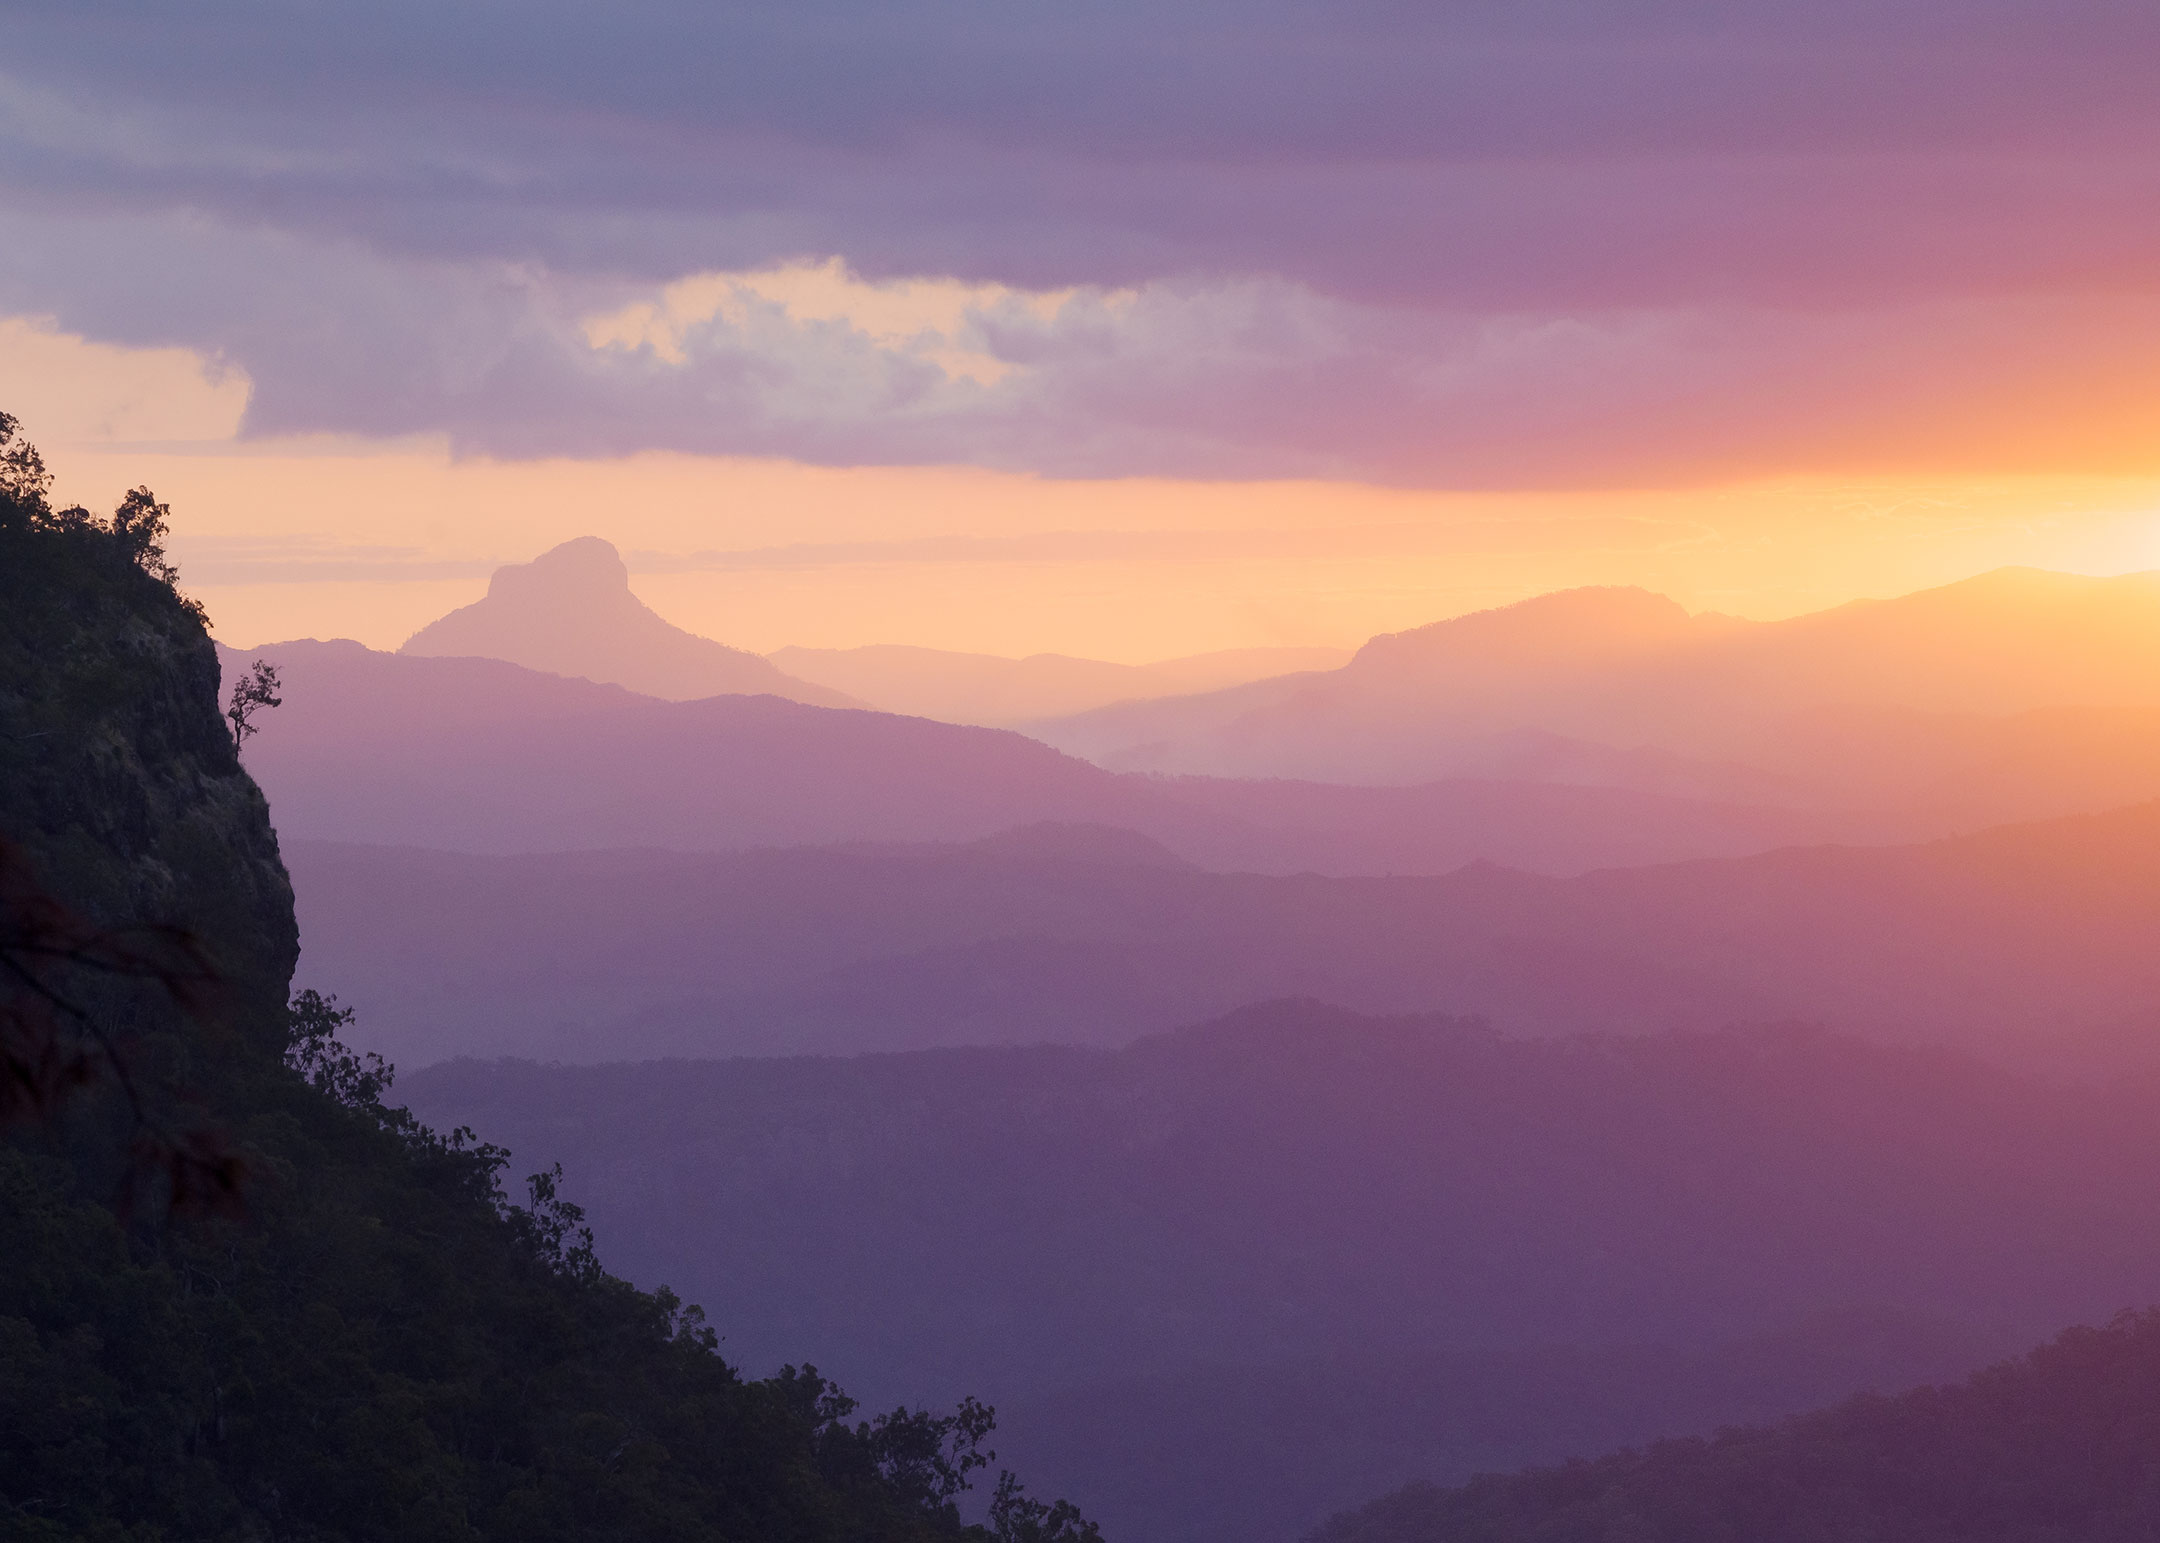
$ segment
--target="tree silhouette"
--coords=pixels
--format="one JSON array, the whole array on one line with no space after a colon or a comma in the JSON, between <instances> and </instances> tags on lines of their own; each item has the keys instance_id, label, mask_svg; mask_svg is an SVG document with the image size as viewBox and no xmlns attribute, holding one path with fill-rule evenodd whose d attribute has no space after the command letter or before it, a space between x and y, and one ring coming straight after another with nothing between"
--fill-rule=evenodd
<instances>
[{"instance_id":1,"label":"tree silhouette","mask_svg":"<svg viewBox=\"0 0 2160 1543\"><path fill-rule=\"evenodd\" d=\"M276 665L258 658L253 663L249 673L236 680L225 716L229 723L234 749L237 754L245 739L259 731L253 719L258 710L280 706L283 699L276 694L280 686L279 672Z\"/></svg>"}]
</instances>

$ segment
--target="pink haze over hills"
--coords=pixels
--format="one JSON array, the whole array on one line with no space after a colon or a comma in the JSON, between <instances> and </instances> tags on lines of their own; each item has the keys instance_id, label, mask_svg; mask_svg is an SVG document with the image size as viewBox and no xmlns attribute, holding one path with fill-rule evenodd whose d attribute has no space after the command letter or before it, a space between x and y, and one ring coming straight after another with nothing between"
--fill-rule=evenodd
<instances>
[{"instance_id":1,"label":"pink haze over hills","mask_svg":"<svg viewBox=\"0 0 2160 1543\"><path fill-rule=\"evenodd\" d=\"M406 1064L499 1054L579 1061L911 1049L958 1043L1121 1043L1245 1005L1295 995L1377 1012L1438 1011L1482 1018L1504 1034L1635 1033L1802 1020L1879 1040L1942 1042L2057 1069L2160 1065L2152 938L2160 931L2160 802L1914 845L1790 847L1757 855L1550 878L1477 863L1437 877L1349 878L1208 872L1139 837L1095 827L1041 827L973 843L824 846L713 854L644 851L485 856L300 841L292 844L308 980L342 983L377 1047Z\"/></svg>"},{"instance_id":2,"label":"pink haze over hills","mask_svg":"<svg viewBox=\"0 0 2160 1543\"><path fill-rule=\"evenodd\" d=\"M1294 670L1337 667L1348 659L1348 651L1316 648L1240 648L1139 666L1045 654L1019 659L890 645L845 649L786 648L768 659L685 631L664 620L631 591L628 566L610 542L583 536L550 549L531 562L500 567L491 577L487 596L424 625L397 650L410 656L495 658L545 672L619 684L649 696L678 701L728 694L767 694L820 706L867 707L960 723L1008 725L1133 699L1208 690Z\"/></svg>"},{"instance_id":3,"label":"pink haze over hills","mask_svg":"<svg viewBox=\"0 0 2160 1543\"><path fill-rule=\"evenodd\" d=\"M352 643L297 642L261 651L286 671L288 700L247 751L300 864L341 906L309 907L317 955L353 980L470 981L507 969L487 998L518 1002L522 979L553 983L505 1022L545 1023L545 1053L570 1056L1129 1036L1273 994L1304 993L1368 1009L1474 1011L1537 1032L1804 1015L1883 1034L1949 1034L2030 1045L2038 1018L2074 1023L2086 1050L2139 1022L2153 905L2139 872L2160 793L2159 581L2009 572L1918 595L1767 625L1696 614L1641 590L1581 590L1373 641L1348 665L1107 710L1040 729L1049 738L1106 724L1180 730L1248 775L1139 774L1097 766L1019 733L737 693L673 702L487 658L378 654ZM371 931L395 894L468 892L460 912L521 916L521 893L556 897L539 937L617 938L602 953L646 962L627 976L562 945L540 950L431 924L425 964ZM390 986L389 1042L419 1032L431 988ZM697 935L651 959L615 933L633 915L652 936ZM725 892L756 898L754 927L708 907ZM494 1028L467 1048L535 1048ZM725 959L764 960L778 974L741 974ZM1307 777L1257 776L1299 756Z\"/></svg>"},{"instance_id":4,"label":"pink haze over hills","mask_svg":"<svg viewBox=\"0 0 2160 1543\"><path fill-rule=\"evenodd\" d=\"M544 674L497 660L376 653L354 643L304 641L224 656L228 668L262 657L284 672L286 705L265 717L246 754L287 836L503 853L645 846L700 850L839 841L969 839L1044 820L1082 821L1141 830L1194 861L1230 869L1349 872L1439 871L1485 856L1545 871L1743 851L1877 828L1870 819L1625 788L1484 778L1398 789L1136 776L1108 772L1017 733L739 694L668 703L611 685Z\"/></svg>"},{"instance_id":5,"label":"pink haze over hills","mask_svg":"<svg viewBox=\"0 0 2160 1543\"><path fill-rule=\"evenodd\" d=\"M2095 811L2160 793L2160 575L2100 579L2011 569L1939 589L1768 624L1695 613L1639 589L1574 590L1373 640L1346 665L1116 705L1027 727L1032 738L742 694L826 694L753 656L674 630L635 601L610 548L595 540L499 574L490 599L425 627L397 657L346 644L292 643L257 651L296 672L294 692L251 752L297 835L506 851L636 844L705 848L797 841L963 839L1046 818L1132 826L1211 866L1419 872L1478 857L1548 870L1737 853L1808 838L1916 839L2001 821ZM954 687L949 655L895 649L851 682L962 706L1026 700L1022 660ZM592 684L624 678L654 688L639 695Z\"/></svg>"},{"instance_id":6,"label":"pink haze over hills","mask_svg":"<svg viewBox=\"0 0 2160 1543\"><path fill-rule=\"evenodd\" d=\"M817 1434L790 1476L944 1482L798 1378L765 1393L736 1377L651 1419L469 1420L458 1367L574 1393L630 1300L589 1265L683 1296L652 1299L653 1362L816 1362L869 1412L975 1394L1116 1543L2112 1543L2160 1534L2160 1309L2058 1340L2048 1377L1985 1375L1734 1433L1860 1391L1956 1375L2005 1344L2160 1300L2160 5L2155 0L11 6L0 51L0 407L50 456L0 455L0 515L156 601L168 663L141 693L197 708L173 776L107 777L169 714L114 714L132 636L20 637L6 764L65 770L3 837L73 866L94 931L249 845L259 941L290 950L277 863L293 879L301 962L413 1076L392 1097L490 1146L446 1154L266 994L230 1112L240 1172L289 1119L307 1146L242 1222L116 1230L98 1209L116 1119L0 1141L0 1235L25 1228L82 1264L0 1273L0 1511L73 1536L163 1524L54 1498L93 1447L157 1508L495 1543L564 1497L607 1530L761 1535L730 1469L735 1524L690 1516L713 1413ZM332 1303L354 1353L296 1419L251 1427L241 1343ZM190 616L277 667L282 704L230 725L205 700L211 660ZM25 1084L135 1051L129 983L99 978L63 1029L105 1053L24 1059ZM494 1204L512 1270L427 1219L537 1169L574 1211ZM218 1152L228 1111L128 1087L139 1148ZM341 1393L412 1419L302 1472L279 1432L338 1429ZM188 1024L139 1039L158 1075L229 1060ZM159 1293L207 1326L130 1381ZM920 1495L925 1536L1033 1535Z\"/></svg>"},{"instance_id":7,"label":"pink haze over hills","mask_svg":"<svg viewBox=\"0 0 2160 1543\"><path fill-rule=\"evenodd\" d=\"M445 615L412 635L398 651L420 657L471 656L506 660L532 669L614 683L666 700L687 700L726 694L768 694L824 706L841 707L860 705L847 695L788 676L764 658L691 634L665 621L631 593L628 568L611 544L590 536L559 545L529 563L501 567L492 576L486 598Z\"/></svg>"},{"instance_id":8,"label":"pink haze over hills","mask_svg":"<svg viewBox=\"0 0 2160 1543\"><path fill-rule=\"evenodd\" d=\"M1394 783L1443 774L1489 736L1528 731L1744 765L1810 789L1809 798L1868 802L1963 796L1961 775L1991 776L2002 759L2034 760L2033 739L2059 738L2068 761L2093 737L2121 732L2126 716L2160 709L2160 573L2101 578L2006 569L1942 588L1763 624L1686 611L1663 597L1632 589L1577 589L1372 640L1341 670L1188 697L1112 707L1032 729L1046 741L1116 768ZM2109 784L2111 771L2096 765L2059 774Z\"/></svg>"}]
</instances>

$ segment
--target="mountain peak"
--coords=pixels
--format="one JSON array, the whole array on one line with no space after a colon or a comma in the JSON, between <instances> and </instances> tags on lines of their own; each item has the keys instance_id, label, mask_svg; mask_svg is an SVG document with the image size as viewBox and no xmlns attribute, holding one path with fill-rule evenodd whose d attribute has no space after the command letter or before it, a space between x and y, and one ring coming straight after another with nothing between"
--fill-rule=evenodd
<instances>
[{"instance_id":1,"label":"mountain peak","mask_svg":"<svg viewBox=\"0 0 2160 1543\"><path fill-rule=\"evenodd\" d=\"M644 609L630 592L628 567L613 544L599 537L587 536L572 539L546 551L528 563L506 565L491 575L488 597L511 602L578 602L625 596Z\"/></svg>"},{"instance_id":2,"label":"mountain peak","mask_svg":"<svg viewBox=\"0 0 2160 1543\"><path fill-rule=\"evenodd\" d=\"M1545 594L1500 607L1465 614L1402 632L1376 636L1361 649L1349 667L1356 670L1387 669L1409 662L1436 663L1470 656L1489 663L1504 658L1524 665L1579 660L1666 646L1699 631L1687 610L1668 596L1633 586L1588 586Z\"/></svg>"},{"instance_id":3,"label":"mountain peak","mask_svg":"<svg viewBox=\"0 0 2160 1543\"><path fill-rule=\"evenodd\" d=\"M860 705L844 694L795 679L762 657L685 631L650 609L630 588L629 571L617 548L602 538L587 536L559 544L529 562L498 568L483 599L449 613L415 633L398 651L407 655L489 657L550 673L617 684L648 695L679 701L733 694L768 694L818 706L851 707Z\"/></svg>"}]
</instances>

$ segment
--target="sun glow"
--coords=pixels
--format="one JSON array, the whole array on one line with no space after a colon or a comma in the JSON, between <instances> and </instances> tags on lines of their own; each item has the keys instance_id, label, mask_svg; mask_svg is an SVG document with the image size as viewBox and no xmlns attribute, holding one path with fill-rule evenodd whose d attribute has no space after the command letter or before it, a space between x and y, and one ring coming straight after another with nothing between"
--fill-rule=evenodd
<instances>
[{"instance_id":1,"label":"sun glow","mask_svg":"<svg viewBox=\"0 0 2160 1543\"><path fill-rule=\"evenodd\" d=\"M62 480L61 495L103 507L142 481L175 505L174 554L230 642L341 634L386 647L483 590L488 572L580 534L603 535L629 555L638 592L679 625L753 649L897 642L1015 655L1052 651L1135 662L1247 645L1352 645L1365 637L1571 585L1627 582L1670 593L1689 606L1768 618L1928 586L2008 563L2112 574L2160 565L2160 478L1792 479L1704 488L1452 493L1311 480L1058 479L961 467L815 467L784 460L651 452L620 459L506 461L454 456L442 439L239 439L249 382L187 351L113 349L20 317L0 323L0 388ZM871 286L828 264L684 288L647 321L619 313L601 347L653 346L732 305L785 310L791 325L845 324L901 348L952 335L986 305L1050 306L1056 299L951 285Z\"/></svg>"}]
</instances>

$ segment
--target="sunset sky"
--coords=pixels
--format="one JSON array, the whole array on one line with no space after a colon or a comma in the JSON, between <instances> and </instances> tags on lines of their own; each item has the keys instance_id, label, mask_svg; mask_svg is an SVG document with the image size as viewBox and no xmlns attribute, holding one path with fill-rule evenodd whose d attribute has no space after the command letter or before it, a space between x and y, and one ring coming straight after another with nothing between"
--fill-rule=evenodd
<instances>
[{"instance_id":1,"label":"sunset sky","mask_svg":"<svg viewBox=\"0 0 2160 1543\"><path fill-rule=\"evenodd\" d=\"M2123 0L1548 3L813 3L758 9L674 4L8 5L0 71L0 401L44 447L67 496L102 505L139 480L173 503L182 575L232 642L346 634L383 647L479 592L490 568L586 533L623 548L640 594L675 622L753 649L889 641L1138 660L1257 643L1342 643L1570 583L1645 583L1695 606L1769 617L2021 562L2097 573L2160 567L2160 126L2150 106L2160 7Z\"/></svg>"}]
</instances>

